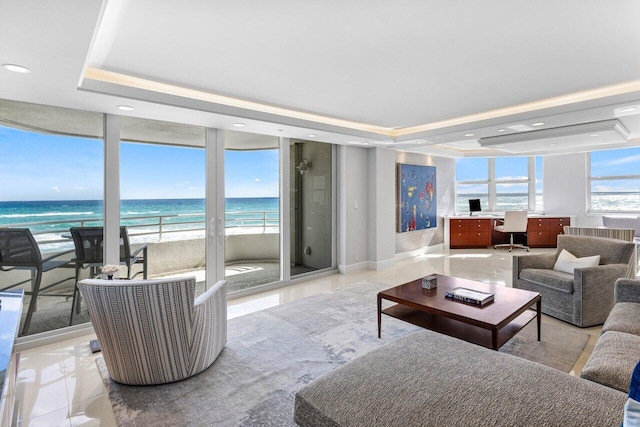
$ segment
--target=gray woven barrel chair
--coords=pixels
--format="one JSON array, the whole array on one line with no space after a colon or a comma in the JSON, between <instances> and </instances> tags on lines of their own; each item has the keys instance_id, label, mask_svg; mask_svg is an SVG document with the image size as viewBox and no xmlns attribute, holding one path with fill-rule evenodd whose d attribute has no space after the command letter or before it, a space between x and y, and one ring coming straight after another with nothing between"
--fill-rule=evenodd
<instances>
[{"instance_id":1,"label":"gray woven barrel chair","mask_svg":"<svg viewBox=\"0 0 640 427\"><path fill-rule=\"evenodd\" d=\"M102 349L104 359L111 378L116 382L132 385L162 384L181 380L197 374L210 366L221 352L227 340L227 281L220 281L195 300L195 277L161 280L108 280L88 279L78 282L78 287L87 307L94 328Z\"/></svg>"}]
</instances>

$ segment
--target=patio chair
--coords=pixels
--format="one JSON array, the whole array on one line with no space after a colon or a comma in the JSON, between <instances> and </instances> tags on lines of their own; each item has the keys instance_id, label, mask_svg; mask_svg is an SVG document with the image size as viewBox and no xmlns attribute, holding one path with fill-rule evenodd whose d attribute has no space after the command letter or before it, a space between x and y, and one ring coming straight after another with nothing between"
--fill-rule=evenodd
<instances>
[{"instance_id":1,"label":"patio chair","mask_svg":"<svg viewBox=\"0 0 640 427\"><path fill-rule=\"evenodd\" d=\"M73 252L72 250L56 253L43 259L38 245L29 229L25 228L0 228L0 271L23 270L31 270L31 278L4 287L0 290L7 290L31 282L31 291L24 292L31 297L24 324L22 334L27 334L33 314L37 309L37 297L42 296L53 296L69 298L73 294L47 294L43 293L55 286L72 279L73 275L41 288L43 273L62 267L72 268L74 264L68 259L62 259L62 257Z\"/></svg>"},{"instance_id":2,"label":"patio chair","mask_svg":"<svg viewBox=\"0 0 640 427\"><path fill-rule=\"evenodd\" d=\"M80 279L80 274L83 269L89 269L89 278L97 277L100 273L100 268L103 264L103 251L104 229L100 226L93 227L74 227L70 228L71 235L75 246L75 257L73 261L75 264L75 271L76 284ZM147 244L142 245L132 252L129 240L128 232L126 226L120 226L120 265L127 265L127 279L131 279L142 273L144 279L147 279ZM73 295L73 306L76 314L80 312L80 303L77 299L77 286ZM142 264L142 271L138 272L132 276L132 264ZM72 311L69 324L72 324L74 309Z\"/></svg>"},{"instance_id":3,"label":"patio chair","mask_svg":"<svg viewBox=\"0 0 640 427\"><path fill-rule=\"evenodd\" d=\"M105 363L111 379L119 383L133 385L145 385L169 383L190 377L208 368L220 354L227 340L227 286L224 280L218 282L206 292L195 299L195 276L169 279L147 280L107 280L85 279L76 284L85 302L103 354Z\"/></svg>"}]
</instances>

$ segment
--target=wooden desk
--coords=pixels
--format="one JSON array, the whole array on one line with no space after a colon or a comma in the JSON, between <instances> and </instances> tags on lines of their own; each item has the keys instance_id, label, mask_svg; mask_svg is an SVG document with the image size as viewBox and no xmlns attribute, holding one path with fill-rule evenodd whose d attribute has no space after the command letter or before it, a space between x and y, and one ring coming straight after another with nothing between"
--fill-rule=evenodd
<instances>
[{"instance_id":1,"label":"wooden desk","mask_svg":"<svg viewBox=\"0 0 640 427\"><path fill-rule=\"evenodd\" d=\"M448 246L453 249L472 248L484 248L497 244L509 242L508 233L494 232L495 221L503 219L499 216L483 215L485 216L458 216L445 218L445 240L448 236ZM530 216L528 220L527 233L527 245L534 248L555 247L558 234L562 234L565 226L571 225L572 217L568 216Z\"/></svg>"}]
</instances>

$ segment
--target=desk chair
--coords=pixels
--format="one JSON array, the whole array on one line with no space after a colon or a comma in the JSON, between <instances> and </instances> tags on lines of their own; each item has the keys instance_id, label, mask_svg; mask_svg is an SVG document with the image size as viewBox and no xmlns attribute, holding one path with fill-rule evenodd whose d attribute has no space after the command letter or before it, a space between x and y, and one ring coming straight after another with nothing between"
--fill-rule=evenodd
<instances>
[{"instance_id":1,"label":"desk chair","mask_svg":"<svg viewBox=\"0 0 640 427\"><path fill-rule=\"evenodd\" d=\"M504 220L497 220L494 229L499 232L510 234L510 243L506 244L499 244L494 246L495 249L500 248L508 248L510 253L513 248L520 248L529 251L529 247L521 244L514 244L514 233L526 233L528 220L527 217L527 211L523 210L521 211L506 211Z\"/></svg>"},{"instance_id":2,"label":"desk chair","mask_svg":"<svg viewBox=\"0 0 640 427\"><path fill-rule=\"evenodd\" d=\"M68 298L73 295L59 293L51 294L43 293L49 289L73 278L72 276L60 280L41 288L42 274L57 268L72 268L73 264L66 255L74 251L72 249L43 258L40 249L31 232L28 228L0 228L0 271L31 270L31 278L2 288L0 290L4 290L12 288L31 282L31 290L24 293L31 296L23 328L22 334L27 335L33 314L37 309L37 297L42 296L55 296Z\"/></svg>"}]
</instances>

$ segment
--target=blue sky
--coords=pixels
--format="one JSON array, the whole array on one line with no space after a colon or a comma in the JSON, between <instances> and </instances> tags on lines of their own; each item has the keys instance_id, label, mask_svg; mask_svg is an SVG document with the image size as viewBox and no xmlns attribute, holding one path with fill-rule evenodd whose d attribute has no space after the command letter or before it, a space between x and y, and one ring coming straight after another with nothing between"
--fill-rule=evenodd
<instances>
[{"instance_id":1,"label":"blue sky","mask_svg":"<svg viewBox=\"0 0 640 427\"><path fill-rule=\"evenodd\" d=\"M626 149L595 151L591 153L591 177L604 177L640 175L640 148L630 148ZM488 180L488 158L464 158L456 160L456 181ZM527 176L526 157L504 157L496 159L496 178L511 179ZM592 192L622 192L629 191L636 192L640 191L640 179L619 179L617 180L593 180L592 185ZM457 187L460 194L480 194L489 192L486 184L469 184ZM541 157L536 157L536 189L538 193L542 192L543 174ZM498 189L499 193L520 192L526 192L526 186L515 184L501 185Z\"/></svg>"},{"instance_id":2,"label":"blue sky","mask_svg":"<svg viewBox=\"0 0 640 427\"><path fill-rule=\"evenodd\" d=\"M94 200L103 198L103 154L102 141L83 138L43 134L0 126L0 197L0 201L41 200ZM133 143L121 143L121 198L126 199L186 198L205 198L205 154L203 149ZM278 197L279 162L277 149L257 151L226 151L225 158L226 197ZM640 173L640 148L592 152L592 176L632 175ZM478 180L488 178L487 158L467 158L457 160L456 180ZM498 158L496 162L496 175L506 179L527 176L526 158ZM593 183L592 191L639 191L640 180L598 181ZM537 191L542 191L542 173L541 162L536 161ZM464 193L486 193L486 186L469 185ZM505 192L523 192L523 185L505 185L500 189Z\"/></svg>"},{"instance_id":3,"label":"blue sky","mask_svg":"<svg viewBox=\"0 0 640 427\"><path fill-rule=\"evenodd\" d=\"M0 201L49 200L95 200L103 198L103 146L101 140L43 134L0 126L0 191ZM205 198L205 150L201 149L125 142L121 144L121 199ZM277 150L256 151L227 151L225 158L226 197L278 197L279 160Z\"/></svg>"}]
</instances>

